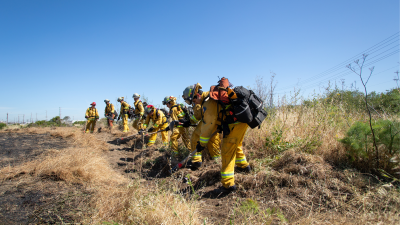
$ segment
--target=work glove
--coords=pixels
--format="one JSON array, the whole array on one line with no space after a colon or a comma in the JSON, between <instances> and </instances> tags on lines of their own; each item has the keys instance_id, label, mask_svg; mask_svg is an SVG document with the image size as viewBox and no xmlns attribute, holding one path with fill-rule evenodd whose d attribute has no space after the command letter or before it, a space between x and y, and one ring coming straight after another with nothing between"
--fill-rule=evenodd
<instances>
[{"instance_id":1,"label":"work glove","mask_svg":"<svg viewBox=\"0 0 400 225\"><path fill-rule=\"evenodd\" d=\"M170 129L169 125L168 127L166 127L165 131L169 131Z\"/></svg>"},{"instance_id":2,"label":"work glove","mask_svg":"<svg viewBox=\"0 0 400 225\"><path fill-rule=\"evenodd\" d=\"M190 122L189 120L182 119L178 121L183 124L180 124L184 127L189 127L191 123Z\"/></svg>"},{"instance_id":3,"label":"work glove","mask_svg":"<svg viewBox=\"0 0 400 225\"><path fill-rule=\"evenodd\" d=\"M88 119L90 117L86 116L84 117Z\"/></svg>"},{"instance_id":4,"label":"work glove","mask_svg":"<svg viewBox=\"0 0 400 225\"><path fill-rule=\"evenodd\" d=\"M153 132L154 130L154 128L152 127L148 129L148 132Z\"/></svg>"},{"instance_id":5,"label":"work glove","mask_svg":"<svg viewBox=\"0 0 400 225\"><path fill-rule=\"evenodd\" d=\"M117 120L118 122L120 119L120 115Z\"/></svg>"},{"instance_id":6,"label":"work glove","mask_svg":"<svg viewBox=\"0 0 400 225\"><path fill-rule=\"evenodd\" d=\"M140 135L146 130L142 129L140 130L139 130L138 134L140 134Z\"/></svg>"},{"instance_id":7,"label":"work glove","mask_svg":"<svg viewBox=\"0 0 400 225\"><path fill-rule=\"evenodd\" d=\"M200 152L206 148L202 146L201 146L199 141L198 140L196 147L196 151L199 152Z\"/></svg>"}]
</instances>

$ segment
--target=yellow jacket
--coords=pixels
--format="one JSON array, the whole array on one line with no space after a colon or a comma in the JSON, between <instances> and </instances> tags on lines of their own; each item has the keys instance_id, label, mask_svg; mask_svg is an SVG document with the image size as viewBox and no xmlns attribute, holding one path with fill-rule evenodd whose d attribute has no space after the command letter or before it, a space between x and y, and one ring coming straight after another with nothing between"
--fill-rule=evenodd
<instances>
[{"instance_id":1,"label":"yellow jacket","mask_svg":"<svg viewBox=\"0 0 400 225\"><path fill-rule=\"evenodd\" d=\"M99 118L98 110L95 108L90 107L86 110L85 117L90 117L87 119L91 120L95 120Z\"/></svg>"},{"instance_id":2,"label":"yellow jacket","mask_svg":"<svg viewBox=\"0 0 400 225\"><path fill-rule=\"evenodd\" d=\"M150 118L153 122L153 127L156 128L161 125L167 122L167 120L164 114L161 110L155 109L154 108L154 112L152 116L147 116L145 123L144 122L143 126L145 129L148 125L150 121Z\"/></svg>"},{"instance_id":3,"label":"yellow jacket","mask_svg":"<svg viewBox=\"0 0 400 225\"><path fill-rule=\"evenodd\" d=\"M191 116L191 118L192 122L196 123L202 120L203 112L203 104L199 104L196 104L193 108L194 115ZM204 99L208 97L209 93L210 92L203 92L201 96L201 99L202 103L206 102L205 101Z\"/></svg>"},{"instance_id":4,"label":"yellow jacket","mask_svg":"<svg viewBox=\"0 0 400 225\"><path fill-rule=\"evenodd\" d=\"M175 101L171 101L171 105L173 106L170 107L170 111L169 113L172 120L176 120L183 119L185 117L185 113L184 112L178 103L177 105Z\"/></svg>"},{"instance_id":5,"label":"yellow jacket","mask_svg":"<svg viewBox=\"0 0 400 225\"><path fill-rule=\"evenodd\" d=\"M135 115L139 115L143 116L144 112L144 109L143 104L140 100L134 103L135 109L134 113Z\"/></svg>"},{"instance_id":6,"label":"yellow jacket","mask_svg":"<svg viewBox=\"0 0 400 225\"><path fill-rule=\"evenodd\" d=\"M203 116L202 118L203 124L201 128L200 141L201 146L206 147L208 142L209 141L212 134L217 128L221 123L222 114L221 109L221 105L218 105L217 101L214 100L210 98L207 98L202 105L203 107ZM203 99L203 94L202 97Z\"/></svg>"},{"instance_id":7,"label":"yellow jacket","mask_svg":"<svg viewBox=\"0 0 400 225\"><path fill-rule=\"evenodd\" d=\"M114 105L110 103L111 104L107 104L105 108L105 115L108 115L110 113L114 113L114 109L115 111L114 106Z\"/></svg>"},{"instance_id":8,"label":"yellow jacket","mask_svg":"<svg viewBox=\"0 0 400 225\"><path fill-rule=\"evenodd\" d=\"M130 105L124 101L124 102L121 103L121 107L120 112L121 118L124 114L128 114Z\"/></svg>"}]
</instances>

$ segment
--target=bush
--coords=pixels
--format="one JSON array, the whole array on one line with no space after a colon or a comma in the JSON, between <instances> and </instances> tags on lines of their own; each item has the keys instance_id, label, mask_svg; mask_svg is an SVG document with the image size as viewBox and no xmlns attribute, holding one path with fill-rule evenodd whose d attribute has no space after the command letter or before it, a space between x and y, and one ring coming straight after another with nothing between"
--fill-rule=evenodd
<instances>
[{"instance_id":1,"label":"bush","mask_svg":"<svg viewBox=\"0 0 400 225\"><path fill-rule=\"evenodd\" d=\"M8 126L4 123L0 123L0 130L6 127Z\"/></svg>"},{"instance_id":2,"label":"bush","mask_svg":"<svg viewBox=\"0 0 400 225\"><path fill-rule=\"evenodd\" d=\"M375 135L375 139L378 147L378 155L373 145L373 139L370 127L368 122L363 122L357 121L352 125L346 134L345 138L339 140L346 146L349 159L353 163L360 169L367 172L371 172L371 168L383 169L389 172L397 165L390 161L393 157L400 153L400 123L387 120L378 120L373 123L373 127ZM379 168L375 167L379 164Z\"/></svg>"},{"instance_id":3,"label":"bush","mask_svg":"<svg viewBox=\"0 0 400 225\"><path fill-rule=\"evenodd\" d=\"M49 121L41 120L39 121L34 122L36 123L31 123L26 126L29 127L45 127L64 126L64 127L67 126L67 125L63 123L60 125L59 121L57 122L53 122L58 120L51 120Z\"/></svg>"},{"instance_id":4,"label":"bush","mask_svg":"<svg viewBox=\"0 0 400 225\"><path fill-rule=\"evenodd\" d=\"M76 121L72 124L74 125L78 124L79 125L85 125L86 121Z\"/></svg>"}]
</instances>

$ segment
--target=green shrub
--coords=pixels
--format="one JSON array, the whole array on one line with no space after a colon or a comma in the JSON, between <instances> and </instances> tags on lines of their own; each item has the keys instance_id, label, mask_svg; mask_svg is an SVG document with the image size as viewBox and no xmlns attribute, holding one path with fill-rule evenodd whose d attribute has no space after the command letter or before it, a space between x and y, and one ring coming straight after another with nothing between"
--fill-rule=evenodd
<instances>
[{"instance_id":1,"label":"green shrub","mask_svg":"<svg viewBox=\"0 0 400 225\"><path fill-rule=\"evenodd\" d=\"M8 126L4 123L0 123L0 130L6 127Z\"/></svg>"},{"instance_id":2,"label":"green shrub","mask_svg":"<svg viewBox=\"0 0 400 225\"><path fill-rule=\"evenodd\" d=\"M78 124L79 125L85 125L86 121L76 121L72 124L74 125Z\"/></svg>"},{"instance_id":3,"label":"green shrub","mask_svg":"<svg viewBox=\"0 0 400 225\"><path fill-rule=\"evenodd\" d=\"M36 123L31 123L26 126L29 127L46 127L65 126L63 127L67 126L67 125L63 123L62 122L61 126L59 122L53 122L58 120L51 120L49 121L41 120L39 121L34 122Z\"/></svg>"},{"instance_id":4,"label":"green shrub","mask_svg":"<svg viewBox=\"0 0 400 225\"><path fill-rule=\"evenodd\" d=\"M345 138L338 140L346 146L348 156L351 162L355 164L360 169L370 172L372 168L379 169L383 169L391 173L392 168L396 166L394 163L390 162L391 158L400 153L400 123L387 120L378 120L373 123L373 127L375 135L375 139L378 147L378 155L373 145L373 139L371 130L368 122L361 122L359 121L354 123L347 132ZM379 168L375 167L379 164Z\"/></svg>"}]
</instances>

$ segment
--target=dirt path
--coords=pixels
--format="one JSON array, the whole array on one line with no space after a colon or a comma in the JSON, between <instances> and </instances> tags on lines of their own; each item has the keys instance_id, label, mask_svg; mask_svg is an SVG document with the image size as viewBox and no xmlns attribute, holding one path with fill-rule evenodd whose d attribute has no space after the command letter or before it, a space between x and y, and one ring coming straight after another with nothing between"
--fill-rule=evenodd
<instances>
[{"instance_id":1,"label":"dirt path","mask_svg":"<svg viewBox=\"0 0 400 225\"><path fill-rule=\"evenodd\" d=\"M121 141L118 146L116 139L118 135L113 135L109 133L101 132L95 137L108 143L109 147L109 151L105 153L105 156L110 163L111 167L120 173L131 179L144 179L145 185L150 187L155 186L155 183L178 183L180 191L178 192L189 198L196 198L201 204L201 214L208 223L212 223L229 224L229 214L231 213L232 207L236 202L239 197L235 192L225 196L215 196L212 191L220 186L220 166L215 162L211 160L204 163L200 169L194 171L188 168L183 168L172 175L168 172L170 168L170 164L173 166L179 163L177 159L171 158L171 164L169 161L170 157L167 151L153 147L142 149L142 144L141 137L131 139L128 141ZM188 176L190 180L188 183Z\"/></svg>"}]
</instances>

